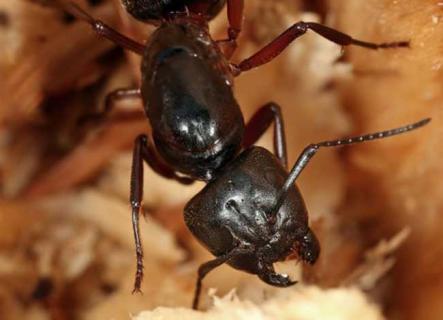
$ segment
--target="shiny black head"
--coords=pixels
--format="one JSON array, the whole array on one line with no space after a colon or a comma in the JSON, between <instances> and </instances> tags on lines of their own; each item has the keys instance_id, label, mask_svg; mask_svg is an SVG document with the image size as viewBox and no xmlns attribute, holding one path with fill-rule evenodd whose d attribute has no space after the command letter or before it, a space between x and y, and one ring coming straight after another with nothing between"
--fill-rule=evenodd
<instances>
[{"instance_id":1,"label":"shiny black head","mask_svg":"<svg viewBox=\"0 0 443 320\"><path fill-rule=\"evenodd\" d=\"M216 256L224 255L239 246L246 248L242 253L231 258L227 263L235 268L246 271L259 276L261 280L271 285L283 287L295 284L286 276L275 273L272 265L276 262L285 260L295 253L302 260L311 264L317 260L320 250L318 241L308 225L308 218L303 199L298 189L295 185L289 190L279 210L275 213L275 208L278 197L288 174L275 156L265 149L258 147L254 147L245 151L224 168L223 172L190 201L185 209L185 220L192 233Z\"/></svg>"},{"instance_id":2,"label":"shiny black head","mask_svg":"<svg viewBox=\"0 0 443 320\"><path fill-rule=\"evenodd\" d=\"M224 5L227 0L122 0L123 5L130 14L137 19L143 21L152 21L166 19L176 13L190 12L196 14L204 15L208 19L210 19L217 15Z\"/></svg>"}]
</instances>

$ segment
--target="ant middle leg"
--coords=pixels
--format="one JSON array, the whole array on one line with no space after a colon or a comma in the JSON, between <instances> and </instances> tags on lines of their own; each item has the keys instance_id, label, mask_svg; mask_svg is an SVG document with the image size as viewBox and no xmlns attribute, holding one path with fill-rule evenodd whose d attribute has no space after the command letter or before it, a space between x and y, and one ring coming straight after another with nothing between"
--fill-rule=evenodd
<instances>
[{"instance_id":1,"label":"ant middle leg","mask_svg":"<svg viewBox=\"0 0 443 320\"><path fill-rule=\"evenodd\" d=\"M112 28L101 21L94 18L85 11L75 3L70 2L67 4L62 4L63 8L69 13L75 17L88 23L92 28L98 35L107 39L124 48L134 52L137 54L142 55L144 52L145 46L142 44L120 33Z\"/></svg>"},{"instance_id":2,"label":"ant middle leg","mask_svg":"<svg viewBox=\"0 0 443 320\"><path fill-rule=\"evenodd\" d=\"M123 89L117 89L111 92L106 95L105 102L103 110L98 112L94 113L87 114L83 116L78 120L78 124L82 125L89 122L99 122L106 118L107 115L112 111L114 107L116 102L120 100L129 99L141 98L141 92L139 88L125 88Z\"/></svg>"},{"instance_id":3,"label":"ant middle leg","mask_svg":"<svg viewBox=\"0 0 443 320\"><path fill-rule=\"evenodd\" d=\"M253 145L263 134L270 126L274 121L274 153L280 161L283 166L287 169L287 154L286 141L283 117L282 115L280 106L274 102L270 102L261 107L252 117L246 125L243 141L243 148L247 148Z\"/></svg>"},{"instance_id":4,"label":"ant middle leg","mask_svg":"<svg viewBox=\"0 0 443 320\"><path fill-rule=\"evenodd\" d=\"M239 75L240 73L267 63L275 58L295 40L306 33L308 30L312 30L319 35L339 45L344 46L353 45L371 49L383 49L403 47L409 47L409 42L407 41L392 42L386 43L375 43L363 41L355 39L348 35L337 30L330 28L318 23L301 21L293 25L263 48L256 53L240 62L238 65L232 65L235 75Z\"/></svg>"},{"instance_id":5,"label":"ant middle leg","mask_svg":"<svg viewBox=\"0 0 443 320\"><path fill-rule=\"evenodd\" d=\"M137 137L134 144L130 188L130 202L132 210L132 222L135 244L137 265L133 293L141 291L141 284L143 277L143 250L140 236L139 219L143 196L143 161L147 163L156 173L168 179L173 179L182 184L189 184L195 181L189 178L179 176L166 164L159 158L158 158L154 149L148 142L148 139L146 135L142 134Z\"/></svg>"},{"instance_id":6,"label":"ant middle leg","mask_svg":"<svg viewBox=\"0 0 443 320\"><path fill-rule=\"evenodd\" d=\"M225 56L228 60L231 58L237 48L237 39L242 29L243 16L244 6L244 0L227 0L227 8L229 25L228 30L228 38L226 39L217 41L217 43L222 45L226 45L228 47L224 51Z\"/></svg>"}]
</instances>

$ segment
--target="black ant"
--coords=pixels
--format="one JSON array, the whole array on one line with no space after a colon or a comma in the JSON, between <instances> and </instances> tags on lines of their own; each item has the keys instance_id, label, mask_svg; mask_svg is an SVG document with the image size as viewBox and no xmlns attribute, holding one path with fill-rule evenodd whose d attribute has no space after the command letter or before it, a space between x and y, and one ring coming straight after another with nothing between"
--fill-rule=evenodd
<instances>
[{"instance_id":1,"label":"black ant","mask_svg":"<svg viewBox=\"0 0 443 320\"><path fill-rule=\"evenodd\" d=\"M355 45L372 49L400 47L407 47L409 42L399 42L375 44L354 39L347 35L318 23L298 22L256 53L238 64L231 64L228 60L236 46L236 39L241 29L243 0L227 0L230 27L227 41L233 47L225 56L209 34L207 22L224 6L225 0L152 1L146 0L123 0L123 5L136 18L143 21L154 20L160 25L145 45L124 36L100 21L96 20L74 4L70 4L69 12L89 23L98 34L142 56L142 88L121 89L109 94L102 116L109 111L115 99L142 98L145 111L152 128L153 145L145 134L136 138L133 153L130 199L137 260L134 292L140 291L143 274L143 253L139 233L139 219L143 190L143 160L161 176L187 184L199 179L207 182L206 187L187 203L184 213L185 221L190 230L216 258L199 266L193 308L197 310L202 279L213 269L225 262L237 269L258 275L261 280L273 286L286 287L296 283L285 276L274 272L273 264L295 253L305 262L312 264L317 260L320 250L318 240L308 225L308 218L303 199L294 182L311 159L321 147L333 147L388 137L416 129L428 123L428 119L395 129L341 140L329 141L309 145L302 153L288 175L284 125L279 105L272 103L264 104L246 125L232 91L233 76L267 63L280 54L290 43L310 30L342 46ZM274 155L265 149L252 146L274 121Z\"/></svg>"}]
</instances>

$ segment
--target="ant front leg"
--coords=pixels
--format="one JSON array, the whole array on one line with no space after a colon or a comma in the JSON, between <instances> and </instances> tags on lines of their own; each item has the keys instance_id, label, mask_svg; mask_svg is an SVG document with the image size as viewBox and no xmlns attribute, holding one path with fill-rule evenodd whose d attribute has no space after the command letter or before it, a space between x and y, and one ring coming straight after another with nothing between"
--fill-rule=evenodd
<instances>
[{"instance_id":1,"label":"ant front leg","mask_svg":"<svg viewBox=\"0 0 443 320\"><path fill-rule=\"evenodd\" d=\"M124 48L136 53L136 54L143 55L145 46L120 33L104 23L102 21L95 19L80 7L74 3L70 2L67 4L62 4L65 9L71 14L75 17L88 23L92 28L98 35L107 39Z\"/></svg>"},{"instance_id":2,"label":"ant front leg","mask_svg":"<svg viewBox=\"0 0 443 320\"><path fill-rule=\"evenodd\" d=\"M243 148L248 148L257 142L257 141L274 121L274 152L277 157L285 168L287 168L287 153L284 123L280 106L274 102L270 102L259 109L252 117L246 126L243 141Z\"/></svg>"},{"instance_id":3,"label":"ant front leg","mask_svg":"<svg viewBox=\"0 0 443 320\"><path fill-rule=\"evenodd\" d=\"M143 196L143 160L158 174L168 179L173 179L182 184L189 184L195 181L192 179L178 176L170 167L157 157L154 148L148 144L148 139L146 135L141 135L136 138L134 146L131 178L130 187L130 202L132 209L132 221L135 244L137 265L133 293L140 292L141 284L143 277L143 250L140 236L139 219Z\"/></svg>"},{"instance_id":4,"label":"ant front leg","mask_svg":"<svg viewBox=\"0 0 443 320\"><path fill-rule=\"evenodd\" d=\"M319 149L323 147L337 147L350 144L361 143L368 141L385 138L405 133L419 128L429 123L432 119L427 118L420 121L397 128L368 134L359 136L342 139L338 140L326 141L307 146L297 160L294 166L288 176L283 186L277 201L275 209L277 213L282 204L288 191L293 185L296 180L306 166Z\"/></svg>"},{"instance_id":5,"label":"ant front leg","mask_svg":"<svg viewBox=\"0 0 443 320\"><path fill-rule=\"evenodd\" d=\"M100 112L95 113L87 114L81 117L77 122L81 125L88 122L98 122L106 118L106 117L112 110L116 102L120 100L128 99L141 98L141 92L139 88L131 88L127 89L118 89L111 92L106 96L105 101L104 109Z\"/></svg>"},{"instance_id":6,"label":"ant front leg","mask_svg":"<svg viewBox=\"0 0 443 320\"><path fill-rule=\"evenodd\" d=\"M140 235L139 219L143 194L143 170L142 151L142 147L145 142L146 136L139 136L135 142L133 153L132 171L131 175L130 192L130 202L132 209L132 222L136 251L136 258L137 264L133 293L137 292L141 292L141 284L143 277L143 250Z\"/></svg>"},{"instance_id":7,"label":"ant front leg","mask_svg":"<svg viewBox=\"0 0 443 320\"><path fill-rule=\"evenodd\" d=\"M409 47L409 42L405 41L385 43L378 44L354 39L350 36L337 30L330 28L318 23L310 22L298 22L289 28L275 39L259 51L250 57L242 61L237 65L233 65L233 68L235 75L239 75L240 73L267 63L275 58L295 40L304 34L309 30L311 30L323 37L339 45L343 46L354 45L371 49L383 49L403 47Z\"/></svg>"},{"instance_id":8,"label":"ant front leg","mask_svg":"<svg viewBox=\"0 0 443 320\"><path fill-rule=\"evenodd\" d=\"M226 44L228 48L224 50L225 58L230 59L237 48L237 39L241 31L242 27L244 6L244 0L227 0L227 8L229 25L228 30L228 38L224 40L217 41L217 43L222 45Z\"/></svg>"},{"instance_id":9,"label":"ant front leg","mask_svg":"<svg viewBox=\"0 0 443 320\"><path fill-rule=\"evenodd\" d=\"M250 246L239 245L226 254L220 256L201 265L198 270L198 274L196 282L195 290L192 307L196 311L198 308L202 285L202 281L206 275L214 269L227 262L233 258L240 255L247 254L253 252L253 248Z\"/></svg>"}]
</instances>

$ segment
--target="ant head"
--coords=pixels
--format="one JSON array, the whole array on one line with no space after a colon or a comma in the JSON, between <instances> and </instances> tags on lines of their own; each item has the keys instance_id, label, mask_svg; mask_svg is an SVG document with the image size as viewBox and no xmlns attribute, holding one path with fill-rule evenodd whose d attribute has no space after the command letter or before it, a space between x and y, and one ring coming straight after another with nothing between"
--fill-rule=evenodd
<instances>
[{"instance_id":1,"label":"ant head","mask_svg":"<svg viewBox=\"0 0 443 320\"><path fill-rule=\"evenodd\" d=\"M189 12L206 16L209 19L213 18L223 7L226 1L227 0L163 0L159 1L145 0L122 0L122 4L131 15L138 20L143 21L155 21L164 19L176 13L185 12Z\"/></svg>"},{"instance_id":2,"label":"ant head","mask_svg":"<svg viewBox=\"0 0 443 320\"><path fill-rule=\"evenodd\" d=\"M318 241L309 229L306 208L301 194L295 185L289 189L280 208L275 212L276 202L288 174L275 156L265 149L258 147L253 147L244 151L234 160L224 167L208 185L188 203L185 209L185 220L192 233L215 255L227 252L240 244L254 248L252 252L230 259L229 264L237 269L244 270L257 275L264 281L272 285L285 286L291 283L288 278L276 276L272 268L273 263L286 260L291 253L296 253L299 258L309 263L313 263L317 259L319 251Z\"/></svg>"}]
</instances>

